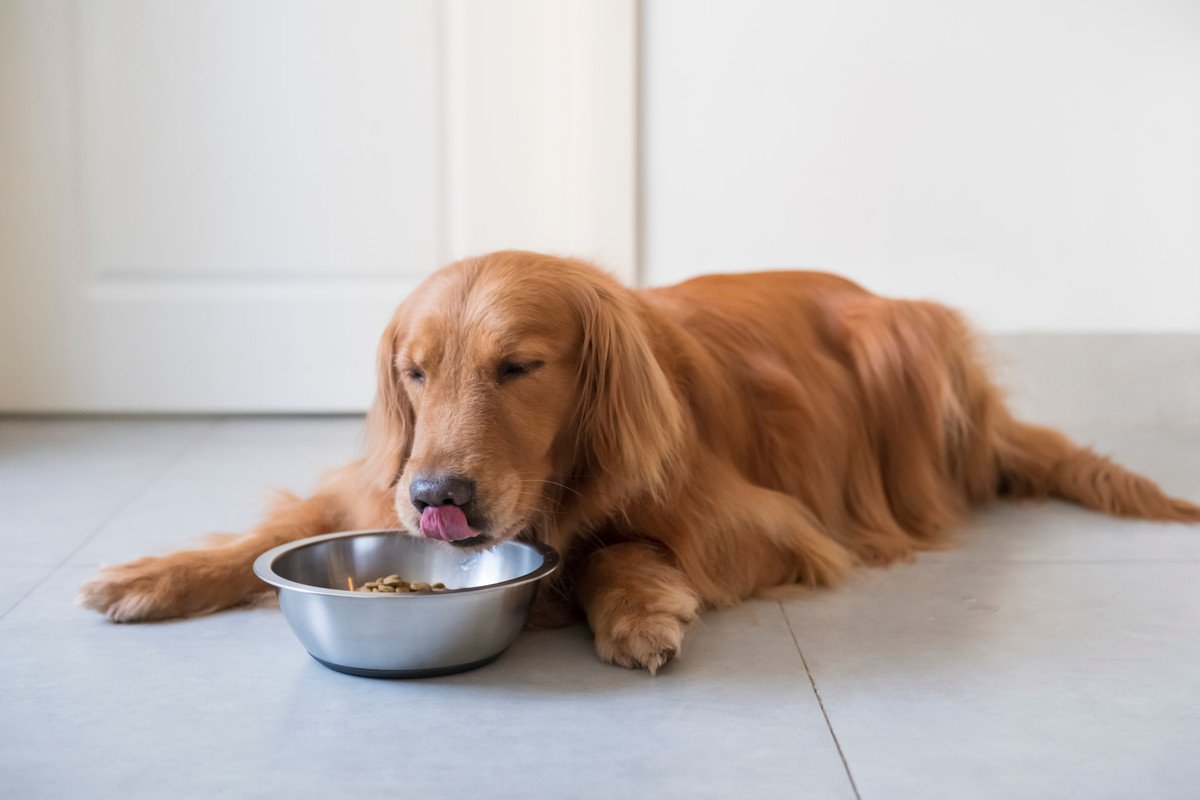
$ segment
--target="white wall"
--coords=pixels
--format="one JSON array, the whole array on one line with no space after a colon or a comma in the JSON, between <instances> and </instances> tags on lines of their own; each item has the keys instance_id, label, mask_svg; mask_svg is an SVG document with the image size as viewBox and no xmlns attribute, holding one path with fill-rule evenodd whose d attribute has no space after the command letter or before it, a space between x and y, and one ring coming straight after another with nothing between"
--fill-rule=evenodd
<instances>
[{"instance_id":1,"label":"white wall","mask_svg":"<svg viewBox=\"0 0 1200 800\"><path fill-rule=\"evenodd\" d=\"M643 279L657 285L707 271L803 266L841 272L880 292L940 299L963 308L989 330L1087 330L1200 331L1200 4L1191 0L953 2L949 0L815 2L645 0L643 7Z\"/></svg>"}]
</instances>

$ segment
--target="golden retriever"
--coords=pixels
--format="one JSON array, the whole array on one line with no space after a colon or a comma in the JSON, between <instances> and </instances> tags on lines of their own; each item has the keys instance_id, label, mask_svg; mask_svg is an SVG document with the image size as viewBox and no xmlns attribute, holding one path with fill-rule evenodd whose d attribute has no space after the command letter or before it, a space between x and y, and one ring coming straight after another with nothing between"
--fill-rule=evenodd
<instances>
[{"instance_id":1,"label":"golden retriever","mask_svg":"<svg viewBox=\"0 0 1200 800\"><path fill-rule=\"evenodd\" d=\"M485 548L510 538L538 539L563 553L565 569L539 593L531 619L539 625L562 624L581 611L594 633L596 651L606 661L654 672L680 650L686 631L703 607L728 606L765 588L790 583L832 587L855 565L884 565L947 543L948 531L971 507L1000 497L1060 497L1115 516L1200 522L1200 506L1166 496L1155 484L1049 430L1013 419L974 351L971 333L957 313L936 303L883 299L840 277L811 271L707 276L666 288L632 291L589 264L527 252L500 252L452 264L431 276L396 311L378 347L378 390L368 416L365 457L330 473L311 498L284 497L252 533L220 545L138 560L104 570L82 589L81 603L123 623L203 613L241 604L266 588L250 571L257 554L290 540L338 530L397 527L462 548Z\"/></svg>"}]
</instances>

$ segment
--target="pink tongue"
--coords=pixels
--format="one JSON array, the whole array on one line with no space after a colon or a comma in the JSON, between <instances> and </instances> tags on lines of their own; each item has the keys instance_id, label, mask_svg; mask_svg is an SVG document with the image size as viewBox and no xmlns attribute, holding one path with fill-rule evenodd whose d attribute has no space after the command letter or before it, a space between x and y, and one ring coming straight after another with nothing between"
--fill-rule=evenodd
<instances>
[{"instance_id":1,"label":"pink tongue","mask_svg":"<svg viewBox=\"0 0 1200 800\"><path fill-rule=\"evenodd\" d=\"M468 525L465 515L459 507L452 505L426 506L422 513L420 524L422 534L428 538L446 541L454 541L469 538L477 534Z\"/></svg>"}]
</instances>

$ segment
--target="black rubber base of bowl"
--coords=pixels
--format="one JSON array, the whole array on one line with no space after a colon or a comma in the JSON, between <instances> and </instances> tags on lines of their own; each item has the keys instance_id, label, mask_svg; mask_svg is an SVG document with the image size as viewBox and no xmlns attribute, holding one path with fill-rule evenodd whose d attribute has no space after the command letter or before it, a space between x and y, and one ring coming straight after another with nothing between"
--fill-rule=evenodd
<instances>
[{"instance_id":1,"label":"black rubber base of bowl","mask_svg":"<svg viewBox=\"0 0 1200 800\"><path fill-rule=\"evenodd\" d=\"M392 670L364 669L340 665L329 662L315 656L311 656L325 667L335 671L360 677L389 679L404 678L422 678L446 675L472 670L490 664L500 657L504 651L483 659L463 664L437 668L412 670Z\"/></svg>"}]
</instances>

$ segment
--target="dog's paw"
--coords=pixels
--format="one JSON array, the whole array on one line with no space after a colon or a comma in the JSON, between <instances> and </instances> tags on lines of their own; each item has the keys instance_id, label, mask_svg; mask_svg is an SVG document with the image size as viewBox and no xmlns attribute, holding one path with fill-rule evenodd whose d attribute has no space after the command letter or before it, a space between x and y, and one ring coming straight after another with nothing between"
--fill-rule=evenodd
<instances>
[{"instance_id":1,"label":"dog's paw","mask_svg":"<svg viewBox=\"0 0 1200 800\"><path fill-rule=\"evenodd\" d=\"M644 612L626 612L606 620L595 632L595 649L600 658L613 664L632 669L645 668L653 675L680 652L686 632L692 620L670 613Z\"/></svg>"},{"instance_id":2,"label":"dog's paw","mask_svg":"<svg viewBox=\"0 0 1200 800\"><path fill-rule=\"evenodd\" d=\"M215 566L212 552L198 551L162 557L149 557L102 569L96 577L81 587L77 600L81 606L99 611L115 622L131 622L169 619L203 613L237 604L240 599L234 596L241 581L230 582Z\"/></svg>"},{"instance_id":3,"label":"dog's paw","mask_svg":"<svg viewBox=\"0 0 1200 800\"><path fill-rule=\"evenodd\" d=\"M172 586L175 579L174 571L163 558L149 557L114 566L102 568L99 574L81 587L77 600L81 606L101 612L114 622L127 622L168 618L182 614L177 593Z\"/></svg>"}]
</instances>

